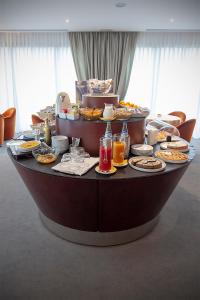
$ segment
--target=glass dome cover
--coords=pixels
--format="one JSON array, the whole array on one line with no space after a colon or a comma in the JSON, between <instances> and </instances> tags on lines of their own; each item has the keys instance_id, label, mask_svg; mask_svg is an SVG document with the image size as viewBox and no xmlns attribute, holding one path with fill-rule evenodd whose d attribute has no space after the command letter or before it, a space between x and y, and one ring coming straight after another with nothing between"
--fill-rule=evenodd
<instances>
[{"instance_id":1,"label":"glass dome cover","mask_svg":"<svg viewBox=\"0 0 200 300\"><path fill-rule=\"evenodd\" d=\"M158 140L168 140L170 141L172 136L175 136L180 137L180 135L179 131L176 127L172 125L157 119L156 120L150 121L147 126L147 130L154 128L158 130Z\"/></svg>"}]
</instances>

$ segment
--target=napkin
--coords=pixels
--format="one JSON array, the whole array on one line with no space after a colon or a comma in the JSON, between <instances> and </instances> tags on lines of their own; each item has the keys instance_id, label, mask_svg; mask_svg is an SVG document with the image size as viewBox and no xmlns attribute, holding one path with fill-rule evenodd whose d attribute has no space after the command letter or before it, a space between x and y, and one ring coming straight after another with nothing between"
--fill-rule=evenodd
<instances>
[{"instance_id":1,"label":"napkin","mask_svg":"<svg viewBox=\"0 0 200 300\"><path fill-rule=\"evenodd\" d=\"M99 162L99 158L93 157L89 157L91 158L86 158L85 157L84 162L78 163L80 162L74 162L71 160L66 162L62 162L51 168L53 169L53 170L69 174L78 175L80 176L84 174L96 164Z\"/></svg>"}]
</instances>

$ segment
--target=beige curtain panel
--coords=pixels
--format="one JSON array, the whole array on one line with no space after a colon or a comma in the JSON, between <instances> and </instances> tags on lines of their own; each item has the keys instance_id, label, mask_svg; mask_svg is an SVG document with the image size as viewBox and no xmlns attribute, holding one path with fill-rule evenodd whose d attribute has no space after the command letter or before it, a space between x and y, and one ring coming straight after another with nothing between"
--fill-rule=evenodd
<instances>
[{"instance_id":1,"label":"beige curtain panel","mask_svg":"<svg viewBox=\"0 0 200 300\"><path fill-rule=\"evenodd\" d=\"M122 100L125 96L129 82L132 66L135 51L136 37L138 35L134 32L69 32L69 38L73 57L78 80L87 80L93 78L97 78L103 80L112 78L114 82L114 93L119 95Z\"/></svg>"}]
</instances>

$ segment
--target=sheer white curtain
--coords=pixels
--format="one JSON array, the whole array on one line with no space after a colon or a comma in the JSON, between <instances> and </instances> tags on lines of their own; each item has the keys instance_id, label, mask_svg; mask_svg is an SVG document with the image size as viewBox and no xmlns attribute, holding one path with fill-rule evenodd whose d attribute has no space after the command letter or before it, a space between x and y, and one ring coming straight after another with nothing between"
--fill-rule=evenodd
<instances>
[{"instance_id":1,"label":"sheer white curtain","mask_svg":"<svg viewBox=\"0 0 200 300\"><path fill-rule=\"evenodd\" d=\"M128 90L126 96L126 100L150 107L152 113L161 113L165 114L175 110L180 110L186 112L187 119L196 118L197 122L194 133L194 137L200 138L200 33L180 33L139 33L137 41L136 48L131 77Z\"/></svg>"},{"instance_id":2,"label":"sheer white curtain","mask_svg":"<svg viewBox=\"0 0 200 300\"><path fill-rule=\"evenodd\" d=\"M68 93L72 102L75 102L75 85L76 75L73 61L69 44L68 35L66 32L1 32L0 37L0 113L9 107L15 106L17 110L17 131L21 130L30 129L31 119L31 114L35 113L48 105L54 105L57 93L64 91Z\"/></svg>"}]
</instances>

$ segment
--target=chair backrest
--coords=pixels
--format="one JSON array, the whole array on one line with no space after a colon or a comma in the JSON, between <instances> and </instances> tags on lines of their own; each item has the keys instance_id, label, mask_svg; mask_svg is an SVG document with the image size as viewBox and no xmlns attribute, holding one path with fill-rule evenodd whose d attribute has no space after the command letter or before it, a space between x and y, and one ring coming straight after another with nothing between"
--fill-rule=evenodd
<instances>
[{"instance_id":1,"label":"chair backrest","mask_svg":"<svg viewBox=\"0 0 200 300\"><path fill-rule=\"evenodd\" d=\"M8 109L2 114L4 117L5 118L14 118L16 115L16 108L12 107Z\"/></svg>"},{"instance_id":2,"label":"chair backrest","mask_svg":"<svg viewBox=\"0 0 200 300\"><path fill-rule=\"evenodd\" d=\"M181 123L185 122L186 118L186 114L184 112L180 111L176 111L169 113L169 115L173 115L179 117L181 119Z\"/></svg>"},{"instance_id":3,"label":"chair backrest","mask_svg":"<svg viewBox=\"0 0 200 300\"><path fill-rule=\"evenodd\" d=\"M178 129L180 133L180 137L184 139L189 142L191 141L192 136L194 128L196 123L196 119L192 119L188 120L177 126L177 130Z\"/></svg>"},{"instance_id":4,"label":"chair backrest","mask_svg":"<svg viewBox=\"0 0 200 300\"><path fill-rule=\"evenodd\" d=\"M4 116L0 114L0 147L4 142Z\"/></svg>"},{"instance_id":5,"label":"chair backrest","mask_svg":"<svg viewBox=\"0 0 200 300\"><path fill-rule=\"evenodd\" d=\"M38 116L34 114L33 113L31 117L32 119L32 123L33 125L44 122L45 121Z\"/></svg>"},{"instance_id":6,"label":"chair backrest","mask_svg":"<svg viewBox=\"0 0 200 300\"><path fill-rule=\"evenodd\" d=\"M2 114L4 118L4 140L7 140L12 139L15 133L16 114L16 109L13 107L12 107L8 109Z\"/></svg>"}]
</instances>

